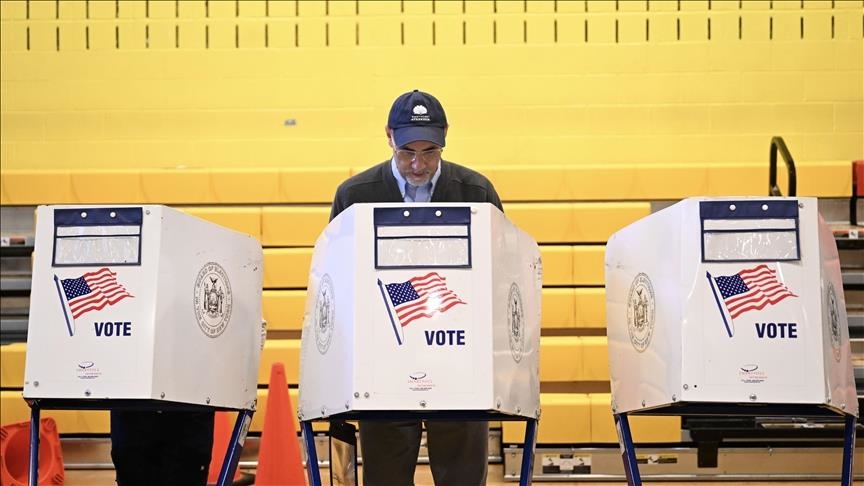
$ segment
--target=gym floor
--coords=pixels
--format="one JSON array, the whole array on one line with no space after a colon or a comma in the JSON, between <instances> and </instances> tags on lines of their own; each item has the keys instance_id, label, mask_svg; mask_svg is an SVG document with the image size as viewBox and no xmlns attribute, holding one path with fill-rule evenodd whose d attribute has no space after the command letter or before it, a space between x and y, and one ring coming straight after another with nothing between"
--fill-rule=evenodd
<instances>
[{"instance_id":1,"label":"gym floor","mask_svg":"<svg viewBox=\"0 0 864 486\"><path fill-rule=\"evenodd\" d=\"M113 470L66 470L65 486L111 486L115 485ZM817 481L725 481L716 481L712 482L700 482L700 484L715 484L719 486L768 486L783 485L806 486L835 486L839 482ZM499 464L489 465L488 486L514 486L519 483L503 480L503 466ZM626 486L626 482L620 481L611 482L607 481L561 482L535 482L536 485L565 486L595 485L600 486ZM417 472L415 476L416 486L435 486L428 465L418 465ZM687 483L681 481L669 482L659 482L649 481L648 486L683 486ZM323 484L329 484L329 480L325 480Z\"/></svg>"}]
</instances>

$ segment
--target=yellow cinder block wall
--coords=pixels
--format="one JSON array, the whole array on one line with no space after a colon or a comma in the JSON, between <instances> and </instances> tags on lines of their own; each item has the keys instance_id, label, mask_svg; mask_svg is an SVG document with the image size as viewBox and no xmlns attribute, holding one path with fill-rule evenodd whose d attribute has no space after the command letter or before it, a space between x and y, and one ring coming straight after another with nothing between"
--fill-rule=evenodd
<instances>
[{"instance_id":1,"label":"yellow cinder block wall","mask_svg":"<svg viewBox=\"0 0 864 486\"><path fill-rule=\"evenodd\" d=\"M471 165L652 163L710 165L765 161L769 137L782 135L797 161L853 160L864 156L864 81L862 77L864 5L861 1L541 1L268 1L254 0L207 2L201 0L112 2L5 0L0 3L0 90L0 153L3 169L68 168L364 166L387 156L382 130L390 103L397 94L416 87L435 93L445 104L451 123L447 157Z\"/></svg>"},{"instance_id":2,"label":"yellow cinder block wall","mask_svg":"<svg viewBox=\"0 0 864 486\"><path fill-rule=\"evenodd\" d=\"M545 1L303 1L1 0L0 5L0 197L4 204L81 203L157 203L179 205L190 213L256 236L266 248L264 314L268 321L268 360L282 359L296 371L310 248L327 219L329 200L337 184L351 173L389 156L382 130L394 96L415 87L435 93L446 106L451 125L445 157L480 168L494 180L512 219L541 243L544 262L541 442L615 442L607 380L602 245L611 232L651 212L648 200L762 191L770 136L782 135L799 165L800 194L837 197L849 195L849 160L864 158L864 3L860 1ZM20 398L24 345L4 348L3 386L4 420L27 420ZM673 442L680 438L679 418L634 420L637 440ZM70 425L69 432L106 432L104 414L90 425ZM523 437L511 421L503 423L504 440ZM62 424L91 423L76 415Z\"/></svg>"}]
</instances>

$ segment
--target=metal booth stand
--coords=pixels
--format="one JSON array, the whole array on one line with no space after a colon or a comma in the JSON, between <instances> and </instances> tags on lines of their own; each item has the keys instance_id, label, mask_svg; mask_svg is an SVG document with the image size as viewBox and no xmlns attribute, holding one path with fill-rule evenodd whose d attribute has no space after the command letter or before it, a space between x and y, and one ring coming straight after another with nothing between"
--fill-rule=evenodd
<instances>
[{"instance_id":1,"label":"metal booth stand","mask_svg":"<svg viewBox=\"0 0 864 486\"><path fill-rule=\"evenodd\" d=\"M207 411L206 407L185 406L181 404L174 406L165 407L166 403L147 403L118 405L109 403L112 401L99 401L49 400L38 399L27 401L31 409L30 432L29 477L28 486L37 486L39 457L39 427L41 410L108 410L113 407L128 410L159 410L167 412L176 411ZM252 418L255 410L239 410L238 414L224 458L216 486L230 486L236 471ZM214 411L218 409L208 408Z\"/></svg>"},{"instance_id":2,"label":"metal booth stand","mask_svg":"<svg viewBox=\"0 0 864 486\"><path fill-rule=\"evenodd\" d=\"M410 412L374 412L341 414L331 417L330 420L410 420L418 419L429 420L470 421L526 421L524 445L519 485L526 486L532 484L532 472L536 442L538 420L510 415L480 412ZM323 485L319 468L311 421L301 421L300 425L307 457L307 478L311 486L318 486Z\"/></svg>"},{"instance_id":3,"label":"metal booth stand","mask_svg":"<svg viewBox=\"0 0 864 486\"><path fill-rule=\"evenodd\" d=\"M628 485L642 484L627 416L635 415L790 417L805 419L838 417L845 425L841 480L844 486L851 486L858 406L839 258L834 236L819 214L817 198L748 198L689 198L623 228L608 240L606 254L606 293L612 404Z\"/></svg>"},{"instance_id":4,"label":"metal booth stand","mask_svg":"<svg viewBox=\"0 0 864 486\"><path fill-rule=\"evenodd\" d=\"M307 453L307 472L311 485L321 485L312 427L314 420L335 423L347 420L497 420L526 422L525 449L522 464L522 484L530 484L538 420L540 415L538 362L542 268L537 242L506 219L500 210L489 203L383 203L379 204L354 204L333 219L317 240L311 266L301 347L299 415ZM352 431L346 439L357 442Z\"/></svg>"},{"instance_id":5,"label":"metal booth stand","mask_svg":"<svg viewBox=\"0 0 864 486\"><path fill-rule=\"evenodd\" d=\"M851 414L838 414L830 409L816 407L791 405L765 406L752 406L716 403L716 404L683 405L679 407L671 407L655 411L641 412L637 415L725 416L793 417L798 418L841 417L844 422L844 440L841 475L841 486L852 486L853 474L853 456L855 447L856 425L856 416ZM618 433L625 473L628 485L633 486L641 486L642 482L635 453L635 448L630 431L628 418L629 414L625 412L618 414L614 414L615 422ZM754 408L758 409L758 413L754 413Z\"/></svg>"},{"instance_id":6,"label":"metal booth stand","mask_svg":"<svg viewBox=\"0 0 864 486\"><path fill-rule=\"evenodd\" d=\"M218 484L231 484L256 404L258 370L265 334L261 308L263 253L259 242L252 236L229 230L165 206L147 205L143 206L38 206L36 216L36 233L23 397L31 407L30 484L38 482L39 430L42 409L199 411L234 410L239 411ZM171 434L170 430L153 432Z\"/></svg>"}]
</instances>

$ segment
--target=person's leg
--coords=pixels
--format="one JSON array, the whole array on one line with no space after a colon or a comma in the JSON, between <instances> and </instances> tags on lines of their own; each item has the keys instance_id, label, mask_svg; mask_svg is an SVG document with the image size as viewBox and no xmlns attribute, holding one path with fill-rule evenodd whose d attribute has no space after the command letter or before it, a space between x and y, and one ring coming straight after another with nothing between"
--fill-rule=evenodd
<instances>
[{"instance_id":1,"label":"person's leg","mask_svg":"<svg viewBox=\"0 0 864 486\"><path fill-rule=\"evenodd\" d=\"M150 486L154 484L159 484L159 466L161 462L160 435L158 413L151 411L112 411L110 412L111 434L111 455L116 474L115 478L118 486Z\"/></svg>"},{"instance_id":2,"label":"person's leg","mask_svg":"<svg viewBox=\"0 0 864 486\"><path fill-rule=\"evenodd\" d=\"M467 486L482 486L486 484L488 460L488 438L489 434L487 421L473 422L448 422L426 421L428 448L430 467L436 486L448 486L452 485Z\"/></svg>"},{"instance_id":3,"label":"person's leg","mask_svg":"<svg viewBox=\"0 0 864 486\"><path fill-rule=\"evenodd\" d=\"M363 481L365 486L413 486L415 470L419 451L422 429L420 421L385 422L381 421L359 421L359 427L363 469Z\"/></svg>"},{"instance_id":4,"label":"person's leg","mask_svg":"<svg viewBox=\"0 0 864 486\"><path fill-rule=\"evenodd\" d=\"M205 412L163 412L162 417L162 423L160 427L170 432L162 446L164 450L162 457L162 476L163 484L194 485L206 486L211 458L213 442L215 412L210 410ZM216 451L224 455L225 451Z\"/></svg>"}]
</instances>

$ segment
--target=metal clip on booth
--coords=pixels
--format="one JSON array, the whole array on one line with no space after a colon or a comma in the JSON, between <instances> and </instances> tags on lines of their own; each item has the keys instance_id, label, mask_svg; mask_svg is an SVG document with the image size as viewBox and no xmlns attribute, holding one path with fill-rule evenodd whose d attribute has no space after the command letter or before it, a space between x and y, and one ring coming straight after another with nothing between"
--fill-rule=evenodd
<instances>
[{"instance_id":1,"label":"metal clip on booth","mask_svg":"<svg viewBox=\"0 0 864 486\"><path fill-rule=\"evenodd\" d=\"M307 453L307 469L311 485L321 484L311 422L321 420L339 424L346 420L515 420L527 422L521 484L530 484L539 408L538 360L542 272L539 249L534 240L510 223L497 208L487 203L382 204L354 204L334 219L318 239L313 253L301 347L299 415ZM331 459L331 475L337 462Z\"/></svg>"},{"instance_id":2,"label":"metal clip on booth","mask_svg":"<svg viewBox=\"0 0 864 486\"><path fill-rule=\"evenodd\" d=\"M232 231L163 206L40 206L37 210L36 235L23 396L31 408L30 465L29 485L35 486L38 478L39 422L41 409L142 410L179 411L238 410L238 416L218 482L220 486L232 481L256 403L258 366L264 337L261 307L263 255L260 243L251 236Z\"/></svg>"},{"instance_id":3,"label":"metal clip on booth","mask_svg":"<svg viewBox=\"0 0 864 486\"><path fill-rule=\"evenodd\" d=\"M628 415L835 417L845 423L841 484L851 486L855 430L858 404L852 370L848 325L838 252L831 231L819 215L817 198L689 198L615 232L607 244L605 268L612 403L628 485L642 484L628 422Z\"/></svg>"}]
</instances>

